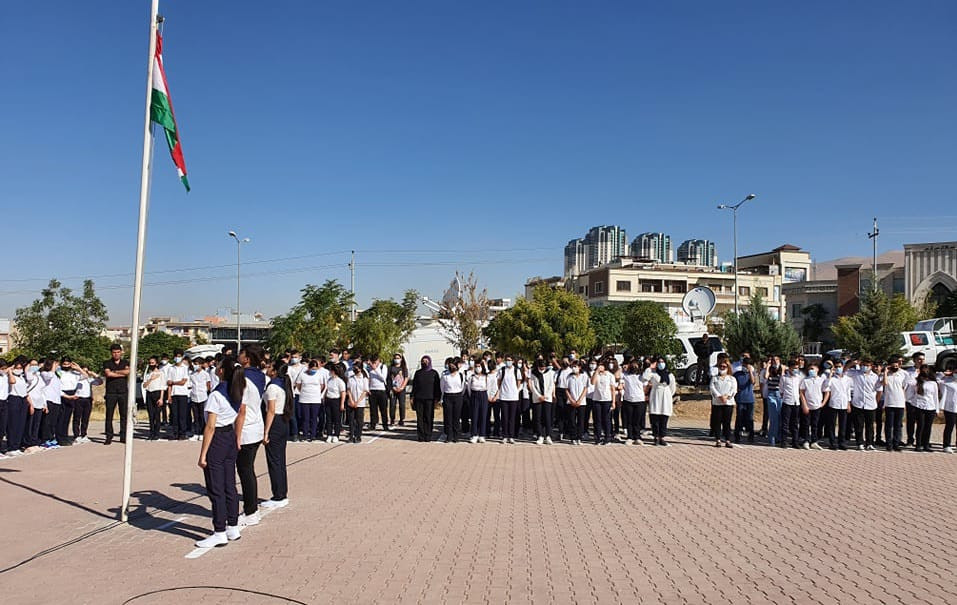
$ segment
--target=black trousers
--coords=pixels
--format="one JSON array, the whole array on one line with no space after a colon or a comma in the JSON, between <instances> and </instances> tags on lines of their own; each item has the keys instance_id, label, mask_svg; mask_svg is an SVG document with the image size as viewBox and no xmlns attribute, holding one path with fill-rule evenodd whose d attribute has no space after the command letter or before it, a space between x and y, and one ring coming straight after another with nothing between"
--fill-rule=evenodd
<instances>
[{"instance_id":1,"label":"black trousers","mask_svg":"<svg viewBox=\"0 0 957 605\"><path fill-rule=\"evenodd\" d=\"M945 425L942 444L944 448L950 447L952 443L952 438L954 430L957 425L957 412L952 412L944 411L945 421Z\"/></svg>"},{"instance_id":2,"label":"black trousers","mask_svg":"<svg viewBox=\"0 0 957 605\"><path fill-rule=\"evenodd\" d=\"M8 417L7 399L2 399L0 402L0 453L7 451L4 442L6 435L7 435Z\"/></svg>"},{"instance_id":3,"label":"black trousers","mask_svg":"<svg viewBox=\"0 0 957 605\"><path fill-rule=\"evenodd\" d=\"M781 441L782 445L787 443L789 438L792 446L797 447L798 443L798 434L799 416L802 416L800 405L795 405L783 404L781 414Z\"/></svg>"},{"instance_id":4,"label":"black trousers","mask_svg":"<svg viewBox=\"0 0 957 605\"><path fill-rule=\"evenodd\" d=\"M903 408L885 407L885 441L888 446L897 447L903 446L902 437L902 423L905 410Z\"/></svg>"},{"instance_id":5,"label":"black trousers","mask_svg":"<svg viewBox=\"0 0 957 605\"><path fill-rule=\"evenodd\" d=\"M430 442L434 423L434 400L430 399L422 399L416 398L413 403L417 418L417 433L418 441L423 442Z\"/></svg>"},{"instance_id":6,"label":"black trousers","mask_svg":"<svg viewBox=\"0 0 957 605\"><path fill-rule=\"evenodd\" d=\"M803 442L813 444L818 442L820 438L820 426L821 409L809 409L808 414L800 414L800 435Z\"/></svg>"},{"instance_id":7,"label":"black trousers","mask_svg":"<svg viewBox=\"0 0 957 605\"><path fill-rule=\"evenodd\" d=\"M667 435L667 427L669 416L662 414L650 414L651 428L654 438L664 439Z\"/></svg>"},{"instance_id":8,"label":"black trousers","mask_svg":"<svg viewBox=\"0 0 957 605\"><path fill-rule=\"evenodd\" d=\"M341 408L341 400L338 398L325 398L324 406L326 432L327 436L338 438L341 432L341 421L342 417Z\"/></svg>"},{"instance_id":9,"label":"black trousers","mask_svg":"<svg viewBox=\"0 0 957 605\"><path fill-rule=\"evenodd\" d=\"M463 393L462 407L460 412L461 430L461 434L469 433L472 429L472 420L473 414L472 407L472 397L468 393Z\"/></svg>"},{"instance_id":10,"label":"black trousers","mask_svg":"<svg viewBox=\"0 0 957 605\"><path fill-rule=\"evenodd\" d=\"M570 438L574 441L581 441L587 417L587 410L585 405L576 406L568 405L570 432Z\"/></svg>"},{"instance_id":11,"label":"black trousers","mask_svg":"<svg viewBox=\"0 0 957 605\"><path fill-rule=\"evenodd\" d=\"M389 394L390 401L389 410L389 425L395 425L398 411L398 420L404 422L406 413L406 394L404 390L398 393L396 393L394 389L390 389Z\"/></svg>"},{"instance_id":12,"label":"black trousers","mask_svg":"<svg viewBox=\"0 0 957 605\"><path fill-rule=\"evenodd\" d=\"M853 424L857 445L869 446L874 445L874 420L876 410L867 410L852 406L851 411L851 423Z\"/></svg>"},{"instance_id":13,"label":"black trousers","mask_svg":"<svg viewBox=\"0 0 957 605\"><path fill-rule=\"evenodd\" d=\"M22 397L14 395L9 395L7 401L7 423L6 428L7 446L5 451L11 451L18 450L22 447L27 428L28 408L29 403Z\"/></svg>"},{"instance_id":14,"label":"black trousers","mask_svg":"<svg viewBox=\"0 0 957 605\"><path fill-rule=\"evenodd\" d=\"M482 437L487 437L488 433L488 425L487 420L489 405L487 391L472 391L470 397L471 401L472 421L472 432L473 436Z\"/></svg>"},{"instance_id":15,"label":"black trousers","mask_svg":"<svg viewBox=\"0 0 957 605\"><path fill-rule=\"evenodd\" d=\"M128 413L127 406L127 393L106 393L105 398L106 409L105 424L105 434L107 439L111 440L114 436L113 425L113 419L114 411L118 409L119 413L120 429L119 435L121 440L125 440Z\"/></svg>"},{"instance_id":16,"label":"black trousers","mask_svg":"<svg viewBox=\"0 0 957 605\"><path fill-rule=\"evenodd\" d=\"M602 441L608 441L612 438L611 429L611 401L599 401L595 400L592 407L593 412L594 432L593 439L596 444Z\"/></svg>"},{"instance_id":17,"label":"black trousers","mask_svg":"<svg viewBox=\"0 0 957 605\"><path fill-rule=\"evenodd\" d=\"M620 399L617 401L617 405L611 410L611 423L613 435L616 435L620 433L621 429L622 407Z\"/></svg>"},{"instance_id":18,"label":"black trousers","mask_svg":"<svg viewBox=\"0 0 957 605\"><path fill-rule=\"evenodd\" d=\"M365 412L365 407L347 407L347 416L349 424L350 441L354 443L358 443L362 436L362 430Z\"/></svg>"},{"instance_id":19,"label":"black trousers","mask_svg":"<svg viewBox=\"0 0 957 605\"><path fill-rule=\"evenodd\" d=\"M170 401L164 390L161 394L161 400L163 404L159 409L160 413L160 418L161 424L165 425L169 425L170 413Z\"/></svg>"},{"instance_id":20,"label":"black trousers","mask_svg":"<svg viewBox=\"0 0 957 605\"><path fill-rule=\"evenodd\" d=\"M502 416L502 402L498 400L490 403L486 417L486 432L485 436L488 437L490 432L492 437L503 437Z\"/></svg>"},{"instance_id":21,"label":"black trousers","mask_svg":"<svg viewBox=\"0 0 957 605\"><path fill-rule=\"evenodd\" d=\"M556 387L555 394L555 422L561 435L568 437L571 435L570 420L570 407L567 401L567 393L566 389Z\"/></svg>"},{"instance_id":22,"label":"black trousers","mask_svg":"<svg viewBox=\"0 0 957 605\"><path fill-rule=\"evenodd\" d=\"M148 415L149 429L149 438L154 439L158 438L161 424L161 413L159 405L162 395L162 391L146 391L146 402L145 400Z\"/></svg>"},{"instance_id":23,"label":"black trousers","mask_svg":"<svg viewBox=\"0 0 957 605\"><path fill-rule=\"evenodd\" d=\"M460 424L462 413L463 397L463 393L445 393L443 396L443 429L448 441L457 442L460 436Z\"/></svg>"},{"instance_id":24,"label":"black trousers","mask_svg":"<svg viewBox=\"0 0 957 605\"><path fill-rule=\"evenodd\" d=\"M304 439L311 440L318 438L322 432L322 428L319 424L319 419L320 411L324 405L323 403L300 403L299 406L302 412L302 431Z\"/></svg>"},{"instance_id":25,"label":"black trousers","mask_svg":"<svg viewBox=\"0 0 957 605\"><path fill-rule=\"evenodd\" d=\"M369 400L370 418L369 430L374 430L377 424L381 421L383 430L388 429L388 393L384 390L370 390Z\"/></svg>"},{"instance_id":26,"label":"black trousers","mask_svg":"<svg viewBox=\"0 0 957 605\"><path fill-rule=\"evenodd\" d=\"M41 427L49 413L39 409L32 409L33 413L28 418L26 432L21 446L35 446L41 444Z\"/></svg>"},{"instance_id":27,"label":"black trousers","mask_svg":"<svg viewBox=\"0 0 957 605\"><path fill-rule=\"evenodd\" d=\"M847 409L838 409L827 407L824 410L825 433L830 447L845 446L845 434L847 423ZM835 438L835 421L838 426L837 434Z\"/></svg>"},{"instance_id":28,"label":"black trousers","mask_svg":"<svg viewBox=\"0 0 957 605\"><path fill-rule=\"evenodd\" d=\"M81 437L86 437L92 408L92 397L81 397L76 400L73 415L73 420L72 425L74 438Z\"/></svg>"},{"instance_id":29,"label":"black trousers","mask_svg":"<svg viewBox=\"0 0 957 605\"><path fill-rule=\"evenodd\" d=\"M214 532L225 532L227 525L234 526L238 523L238 494L236 488L237 459L238 453L235 433L230 430L217 430L213 434L207 454L207 465L204 471L204 475L207 493L211 503Z\"/></svg>"},{"instance_id":30,"label":"black trousers","mask_svg":"<svg viewBox=\"0 0 957 605\"><path fill-rule=\"evenodd\" d=\"M930 448L930 443L933 423L936 416L936 411L917 408L915 408L917 414L916 435L916 446L923 449Z\"/></svg>"},{"instance_id":31,"label":"black trousers","mask_svg":"<svg viewBox=\"0 0 957 605\"><path fill-rule=\"evenodd\" d=\"M530 432L534 431L534 421L532 417L531 406L531 402L529 397L522 396L519 402L518 414L516 420L516 435L521 431Z\"/></svg>"},{"instance_id":32,"label":"black trousers","mask_svg":"<svg viewBox=\"0 0 957 605\"><path fill-rule=\"evenodd\" d=\"M532 410L537 434L542 438L550 437L553 429L554 402L546 402L532 403Z\"/></svg>"},{"instance_id":33,"label":"black trousers","mask_svg":"<svg viewBox=\"0 0 957 605\"><path fill-rule=\"evenodd\" d=\"M268 441L264 448L272 495L271 499L275 501L282 500L288 497L288 484L286 454L286 450L289 433L289 424L282 415L275 415L268 436Z\"/></svg>"},{"instance_id":34,"label":"black trousers","mask_svg":"<svg viewBox=\"0 0 957 605\"><path fill-rule=\"evenodd\" d=\"M519 401L515 400L509 401L501 400L501 405L503 432L502 438L516 438L516 423L518 415L518 411Z\"/></svg>"},{"instance_id":35,"label":"black trousers","mask_svg":"<svg viewBox=\"0 0 957 605\"><path fill-rule=\"evenodd\" d=\"M204 416L204 408L207 401L199 401L199 402L190 400L190 407L192 419L191 432L194 435L201 435L203 431L205 421Z\"/></svg>"},{"instance_id":36,"label":"black trousers","mask_svg":"<svg viewBox=\"0 0 957 605\"><path fill-rule=\"evenodd\" d=\"M920 415L919 410L908 401L905 405L907 445L911 445L915 443L915 436L918 419Z\"/></svg>"},{"instance_id":37,"label":"black trousers","mask_svg":"<svg viewBox=\"0 0 957 605\"><path fill-rule=\"evenodd\" d=\"M70 443L69 431L72 423L72 419L75 411L75 404L76 400L63 398L61 405L61 413L54 428L56 440L59 444ZM68 394L74 395L75 391Z\"/></svg>"},{"instance_id":38,"label":"black trousers","mask_svg":"<svg viewBox=\"0 0 957 605\"><path fill-rule=\"evenodd\" d=\"M258 511L258 485L255 472L255 459L261 442L242 445L238 452L236 460L236 470L239 476L242 489L243 506L244 514L250 515Z\"/></svg>"},{"instance_id":39,"label":"black trousers","mask_svg":"<svg viewBox=\"0 0 957 605\"><path fill-rule=\"evenodd\" d=\"M632 402L624 401L622 411L624 424L628 439L633 440L639 439L642 431L645 430L645 418L647 407L647 402Z\"/></svg>"},{"instance_id":40,"label":"black trousers","mask_svg":"<svg viewBox=\"0 0 957 605\"><path fill-rule=\"evenodd\" d=\"M732 431L731 424L734 410L734 406L730 405L712 405L711 412L711 429L716 440L731 441L732 435Z\"/></svg>"},{"instance_id":41,"label":"black trousers","mask_svg":"<svg viewBox=\"0 0 957 605\"><path fill-rule=\"evenodd\" d=\"M48 414L43 417L41 428L43 442L56 441L56 428L59 423L62 412L62 404L57 404L47 401Z\"/></svg>"},{"instance_id":42,"label":"black trousers","mask_svg":"<svg viewBox=\"0 0 957 605\"><path fill-rule=\"evenodd\" d=\"M189 397L186 395L173 395L171 398L171 408L172 422L175 423L174 432L174 436L181 439L189 436L190 430L190 410Z\"/></svg>"}]
</instances>

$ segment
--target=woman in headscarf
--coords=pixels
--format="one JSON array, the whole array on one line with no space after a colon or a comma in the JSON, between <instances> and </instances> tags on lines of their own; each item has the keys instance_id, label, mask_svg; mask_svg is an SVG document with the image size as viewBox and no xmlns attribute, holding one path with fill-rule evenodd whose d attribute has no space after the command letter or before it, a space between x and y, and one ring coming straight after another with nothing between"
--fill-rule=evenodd
<instances>
[{"instance_id":1,"label":"woman in headscarf","mask_svg":"<svg viewBox=\"0 0 957 605\"><path fill-rule=\"evenodd\" d=\"M676 380L674 375L668 371L665 357L658 356L655 365L649 370L650 374L648 382L650 386L649 403L649 410L654 441L654 445L666 446L670 445L666 441L668 419L673 414L673 401L676 391Z\"/></svg>"}]
</instances>

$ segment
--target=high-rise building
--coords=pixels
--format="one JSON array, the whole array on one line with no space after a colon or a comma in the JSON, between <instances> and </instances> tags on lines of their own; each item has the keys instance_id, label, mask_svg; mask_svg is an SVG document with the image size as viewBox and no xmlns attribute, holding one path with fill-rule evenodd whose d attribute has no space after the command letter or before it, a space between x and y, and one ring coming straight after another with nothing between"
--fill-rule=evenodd
<instances>
[{"instance_id":1,"label":"high-rise building","mask_svg":"<svg viewBox=\"0 0 957 605\"><path fill-rule=\"evenodd\" d=\"M714 242L700 239L690 239L681 243L677 251L677 262L682 263L704 266L715 267L718 263L715 246Z\"/></svg>"},{"instance_id":2,"label":"high-rise building","mask_svg":"<svg viewBox=\"0 0 957 605\"><path fill-rule=\"evenodd\" d=\"M642 259L649 259L661 263L674 263L674 253L670 236L659 232L648 232L641 234L635 238L631 244L631 256Z\"/></svg>"},{"instance_id":3,"label":"high-rise building","mask_svg":"<svg viewBox=\"0 0 957 605\"><path fill-rule=\"evenodd\" d=\"M589 247L584 238L578 238L569 241L564 250L564 271L566 276L579 275L588 269L588 257Z\"/></svg>"},{"instance_id":4,"label":"high-rise building","mask_svg":"<svg viewBox=\"0 0 957 605\"><path fill-rule=\"evenodd\" d=\"M628 247L626 231L617 225L595 226L587 232L584 238L570 240L565 248L564 257L565 275L576 275L593 268L601 266L617 258L628 255Z\"/></svg>"}]
</instances>

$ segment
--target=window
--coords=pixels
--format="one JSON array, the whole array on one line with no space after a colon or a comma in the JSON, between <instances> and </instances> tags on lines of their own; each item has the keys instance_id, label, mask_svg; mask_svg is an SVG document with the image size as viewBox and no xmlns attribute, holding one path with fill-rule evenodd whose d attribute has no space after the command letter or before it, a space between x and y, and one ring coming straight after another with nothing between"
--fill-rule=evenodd
<instances>
[{"instance_id":1,"label":"window","mask_svg":"<svg viewBox=\"0 0 957 605\"><path fill-rule=\"evenodd\" d=\"M760 296L765 300L767 300L769 292L768 288L764 287L756 287L756 293Z\"/></svg>"},{"instance_id":2,"label":"window","mask_svg":"<svg viewBox=\"0 0 957 605\"><path fill-rule=\"evenodd\" d=\"M621 292L631 292L631 281L619 280L616 283L616 291Z\"/></svg>"},{"instance_id":3,"label":"window","mask_svg":"<svg viewBox=\"0 0 957 605\"><path fill-rule=\"evenodd\" d=\"M740 286L738 289L738 294L739 296L750 297L750 287L748 286Z\"/></svg>"},{"instance_id":4,"label":"window","mask_svg":"<svg viewBox=\"0 0 957 605\"><path fill-rule=\"evenodd\" d=\"M604 285L602 281L596 281L593 286L593 294L602 294L604 291Z\"/></svg>"},{"instance_id":5,"label":"window","mask_svg":"<svg viewBox=\"0 0 957 605\"><path fill-rule=\"evenodd\" d=\"M587 287L585 286L579 286L579 294L585 295L586 293L587 295Z\"/></svg>"},{"instance_id":6,"label":"window","mask_svg":"<svg viewBox=\"0 0 957 605\"><path fill-rule=\"evenodd\" d=\"M924 346L928 345L928 339L926 335L922 333L909 333L910 344L913 346Z\"/></svg>"},{"instance_id":7,"label":"window","mask_svg":"<svg viewBox=\"0 0 957 605\"><path fill-rule=\"evenodd\" d=\"M799 303L793 303L792 306L791 317L794 318L800 316L802 309L802 305Z\"/></svg>"},{"instance_id":8,"label":"window","mask_svg":"<svg viewBox=\"0 0 957 605\"><path fill-rule=\"evenodd\" d=\"M640 286L642 292L662 292L662 284L661 280L639 280Z\"/></svg>"},{"instance_id":9,"label":"window","mask_svg":"<svg viewBox=\"0 0 957 605\"><path fill-rule=\"evenodd\" d=\"M678 293L683 294L687 292L687 284L683 281L671 280L667 282L667 291L671 293Z\"/></svg>"},{"instance_id":10,"label":"window","mask_svg":"<svg viewBox=\"0 0 957 605\"><path fill-rule=\"evenodd\" d=\"M773 291L773 301L776 302L780 301L781 287L779 286L774 286Z\"/></svg>"}]
</instances>

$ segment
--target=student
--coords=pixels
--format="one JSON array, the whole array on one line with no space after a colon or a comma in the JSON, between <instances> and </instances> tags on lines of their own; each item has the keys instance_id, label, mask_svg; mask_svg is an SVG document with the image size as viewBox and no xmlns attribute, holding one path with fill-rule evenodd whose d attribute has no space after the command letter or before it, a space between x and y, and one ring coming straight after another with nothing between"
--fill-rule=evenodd
<instances>
[{"instance_id":1,"label":"student","mask_svg":"<svg viewBox=\"0 0 957 605\"><path fill-rule=\"evenodd\" d=\"M499 394L501 404L503 424L503 443L514 444L516 435L516 422L518 415L520 392L524 384L524 375L519 368L513 366L513 359L512 355L506 355L504 367L499 370L497 378Z\"/></svg>"},{"instance_id":2,"label":"student","mask_svg":"<svg viewBox=\"0 0 957 605\"><path fill-rule=\"evenodd\" d=\"M209 375L200 358L196 358L192 364L192 370L189 375L189 396L192 421L192 425L190 429L191 435L190 440L195 441L199 440L203 425L203 410L205 406L205 402L211 389L211 384L209 380Z\"/></svg>"},{"instance_id":3,"label":"student","mask_svg":"<svg viewBox=\"0 0 957 605\"><path fill-rule=\"evenodd\" d=\"M347 393L348 403L347 415L349 420L350 432L349 438L351 443L361 443L362 429L364 418L364 411L370 397L370 381L362 364L357 361L353 366L352 374L349 378Z\"/></svg>"},{"instance_id":4,"label":"student","mask_svg":"<svg viewBox=\"0 0 957 605\"><path fill-rule=\"evenodd\" d=\"M163 407L163 393L167 388L167 384L165 374L159 367L156 357L150 357L143 378L143 386L145 390L145 405L147 409L149 426L148 440L158 440L161 421L161 407Z\"/></svg>"},{"instance_id":5,"label":"student","mask_svg":"<svg viewBox=\"0 0 957 605\"><path fill-rule=\"evenodd\" d=\"M5 443L5 438L7 434L8 418L8 414L9 382L6 375L7 363L4 359L0 358L0 459L5 458L7 447Z\"/></svg>"},{"instance_id":6,"label":"student","mask_svg":"<svg viewBox=\"0 0 957 605\"><path fill-rule=\"evenodd\" d=\"M850 370L845 369L845 374L849 376L852 382L851 417L853 423L859 450L874 451L874 423L875 411L878 407L878 400L883 394L883 389L881 377L872 371L872 363L868 358L860 361L858 367ZM900 425L891 422L895 407L888 410L885 404L887 415L885 424L887 451L896 448L899 452ZM892 433L892 426L897 426L896 432Z\"/></svg>"},{"instance_id":7,"label":"student","mask_svg":"<svg viewBox=\"0 0 957 605\"><path fill-rule=\"evenodd\" d=\"M468 380L468 392L471 400L472 418L472 435L470 439L470 443L485 443L488 430L487 420L488 412L488 393L489 381L484 362L478 359L473 366L471 375Z\"/></svg>"},{"instance_id":8,"label":"student","mask_svg":"<svg viewBox=\"0 0 957 605\"><path fill-rule=\"evenodd\" d=\"M835 360L831 374L826 380L824 390L828 397L824 415L825 432L831 450L846 450L845 438L848 415L851 408L852 379L844 374L843 363L839 360ZM835 421L838 425L837 436L835 439Z\"/></svg>"},{"instance_id":9,"label":"student","mask_svg":"<svg viewBox=\"0 0 957 605\"><path fill-rule=\"evenodd\" d=\"M377 424L381 421L382 430L386 432L389 428L388 423L388 370L382 363L380 358L377 354L371 358L368 371L370 415L369 429L374 431Z\"/></svg>"},{"instance_id":10,"label":"student","mask_svg":"<svg viewBox=\"0 0 957 605\"><path fill-rule=\"evenodd\" d=\"M389 396L390 400L389 407L389 426L394 427L398 422L398 426L404 426L406 411L406 389L409 379L409 374L407 365L404 356L400 354L393 355L393 362L388 371L388 383L390 387Z\"/></svg>"},{"instance_id":11,"label":"student","mask_svg":"<svg viewBox=\"0 0 957 605\"><path fill-rule=\"evenodd\" d=\"M570 422L570 418L567 394L567 381L572 372L569 358L566 356L560 359L554 371L557 372L556 377L556 420L559 431L559 441L571 435Z\"/></svg>"},{"instance_id":12,"label":"student","mask_svg":"<svg viewBox=\"0 0 957 605\"><path fill-rule=\"evenodd\" d=\"M819 375L819 367L815 362L808 366L807 377L802 380L799 389L802 413L800 425L800 431L803 449L822 449L818 442L820 438L820 421L821 409L827 403L828 395L824 390L825 377Z\"/></svg>"},{"instance_id":13,"label":"student","mask_svg":"<svg viewBox=\"0 0 957 605\"><path fill-rule=\"evenodd\" d=\"M915 451L932 452L930 443L933 423L936 416L941 415L940 396L940 391L931 365L923 364L918 370L915 381L915 396L912 403L917 413L917 419L915 437Z\"/></svg>"},{"instance_id":14,"label":"student","mask_svg":"<svg viewBox=\"0 0 957 605\"><path fill-rule=\"evenodd\" d=\"M420 367L413 376L411 393L417 422L417 442L430 442L434 423L434 409L436 400L441 399L441 382L438 372L432 368L432 361L430 356L426 355L421 358Z\"/></svg>"},{"instance_id":15,"label":"student","mask_svg":"<svg viewBox=\"0 0 957 605\"><path fill-rule=\"evenodd\" d=\"M594 403L595 385L592 381L592 378L597 371L598 365L597 361L591 359L587 365L587 374L589 381L585 402L586 409L585 420L585 424L583 432L583 438L590 438L589 427L589 423L593 420L593 416L595 407ZM598 431L597 425L593 431Z\"/></svg>"},{"instance_id":16,"label":"student","mask_svg":"<svg viewBox=\"0 0 957 605\"><path fill-rule=\"evenodd\" d=\"M754 395L755 379L755 371L749 355L742 357L741 367L732 374L737 384L734 398L736 410L734 426L734 442L739 444L742 432L747 432L748 443L754 443L755 438L754 423L754 415L755 399Z\"/></svg>"},{"instance_id":17,"label":"student","mask_svg":"<svg viewBox=\"0 0 957 605\"><path fill-rule=\"evenodd\" d=\"M900 364L901 360L899 356L892 359L884 369L883 374L880 378L883 391L883 405L885 412L886 449L890 450L901 445L901 429L903 416L909 401L913 402L913 397L908 401L908 393L911 389L912 376L907 371L901 371ZM916 383L914 379L914 393L916 396ZM911 442L913 435L909 433L908 438ZM917 414L912 412L912 416L916 419Z\"/></svg>"},{"instance_id":18,"label":"student","mask_svg":"<svg viewBox=\"0 0 957 605\"><path fill-rule=\"evenodd\" d=\"M666 358L658 356L653 369L649 374L650 391L649 396L649 409L654 440L654 445L665 446L671 445L666 441L668 420L673 412L673 402L677 387L675 376L668 371Z\"/></svg>"},{"instance_id":19,"label":"student","mask_svg":"<svg viewBox=\"0 0 957 605\"><path fill-rule=\"evenodd\" d=\"M645 394L645 383L642 377L642 370L638 358L633 358L629 362L622 378L623 391L622 398L622 414L626 432L627 444L644 445L641 436L645 428L645 417L647 409L647 404Z\"/></svg>"},{"instance_id":20,"label":"student","mask_svg":"<svg viewBox=\"0 0 957 605\"><path fill-rule=\"evenodd\" d=\"M99 380L92 375L86 367L80 366L81 377L78 382L76 393L77 397L73 419L73 430L74 438L76 443L88 443L89 441L87 434L90 416L92 411L92 388L95 384L99 384Z\"/></svg>"},{"instance_id":21,"label":"student","mask_svg":"<svg viewBox=\"0 0 957 605\"><path fill-rule=\"evenodd\" d=\"M50 447L59 446L56 438L55 429L58 423L62 408L61 391L61 384L58 373L59 365L55 359L50 358L42 362L39 374L41 381L40 387L44 396L48 413L43 416L40 428L42 447Z\"/></svg>"},{"instance_id":22,"label":"student","mask_svg":"<svg viewBox=\"0 0 957 605\"><path fill-rule=\"evenodd\" d=\"M487 390L487 396L489 401L489 405L486 414L484 437L501 437L501 404L498 398L499 396L497 375L497 371L494 361L490 361L486 364Z\"/></svg>"},{"instance_id":23,"label":"student","mask_svg":"<svg viewBox=\"0 0 957 605\"><path fill-rule=\"evenodd\" d=\"M614 405L615 378L603 362L598 364L591 378L591 383L594 388L594 392L592 396L594 431L594 444L608 445L612 437L611 430L611 410Z\"/></svg>"},{"instance_id":24,"label":"student","mask_svg":"<svg viewBox=\"0 0 957 605\"><path fill-rule=\"evenodd\" d=\"M293 397L287 404L291 409L289 419L289 437L294 442L298 442L300 439L302 420L302 412L299 402L299 391L297 386L300 374L306 370L305 364L301 363L302 359L300 352L296 349L291 349L286 374L293 386Z\"/></svg>"},{"instance_id":25,"label":"student","mask_svg":"<svg viewBox=\"0 0 957 605\"><path fill-rule=\"evenodd\" d=\"M311 442L321 436L322 429L318 427L319 409L323 404L324 400L325 383L319 373L319 363L315 360L311 360L306 371L299 373L296 387L299 391L299 402L303 415L303 422L302 426L303 436L306 441Z\"/></svg>"},{"instance_id":26,"label":"student","mask_svg":"<svg viewBox=\"0 0 957 605\"><path fill-rule=\"evenodd\" d=\"M791 360L788 364L788 372L780 381L782 406L781 419L782 430L780 447L787 447L789 439L793 448L798 448L798 433L799 417L801 413L800 385L803 379L803 374L800 370L798 360Z\"/></svg>"},{"instance_id":27,"label":"student","mask_svg":"<svg viewBox=\"0 0 957 605\"><path fill-rule=\"evenodd\" d=\"M553 441L551 437L553 426L555 387L556 374L547 364L543 357L537 360L528 381L533 415L537 437L536 443L540 445L545 444L552 445Z\"/></svg>"},{"instance_id":28,"label":"student","mask_svg":"<svg viewBox=\"0 0 957 605\"><path fill-rule=\"evenodd\" d=\"M581 361L570 361L571 374L567 378L567 394L569 409L570 438L573 445L581 445L582 434L584 427L587 410L585 403L590 379L584 371L585 363Z\"/></svg>"},{"instance_id":29,"label":"student","mask_svg":"<svg viewBox=\"0 0 957 605\"><path fill-rule=\"evenodd\" d=\"M49 407L46 396L44 384L40 376L40 367L37 360L31 360L25 368L24 378L26 382L25 395L29 415L28 420L27 431L22 446L29 448L36 448L41 446L41 429L49 414Z\"/></svg>"},{"instance_id":30,"label":"student","mask_svg":"<svg viewBox=\"0 0 957 605\"><path fill-rule=\"evenodd\" d=\"M515 425L515 437L520 437L522 434L530 432L532 428L530 395L528 387L528 382L530 374L530 365L521 358L517 358L515 362L516 367L521 374L523 379L519 391L519 398L516 412Z\"/></svg>"},{"instance_id":31,"label":"student","mask_svg":"<svg viewBox=\"0 0 957 605\"><path fill-rule=\"evenodd\" d=\"M442 392L443 412L443 433L439 438L439 442L448 442L457 443L459 438L461 411L465 388L465 379L458 366L460 360L449 357L446 361L446 370L441 377L440 386Z\"/></svg>"},{"instance_id":32,"label":"student","mask_svg":"<svg viewBox=\"0 0 957 605\"><path fill-rule=\"evenodd\" d=\"M468 351L462 350L460 358L459 369L460 373L465 381L465 389L463 393L463 403L460 417L461 423L461 434L464 435L475 429L471 426L472 412L471 398L468 391L469 380L474 370L475 362L475 358L468 355Z\"/></svg>"},{"instance_id":33,"label":"student","mask_svg":"<svg viewBox=\"0 0 957 605\"><path fill-rule=\"evenodd\" d=\"M239 477L242 490L243 510L239 518L239 526L250 526L258 524L260 520L258 512L258 484L255 471L255 460L260 446L265 436L265 427L262 412L262 403L265 384L260 388L258 377L266 378L259 368L262 361L262 347L256 344L244 345L240 351L239 360L246 383L241 405L235 423L239 449L236 459L236 471Z\"/></svg>"},{"instance_id":34,"label":"student","mask_svg":"<svg viewBox=\"0 0 957 605\"><path fill-rule=\"evenodd\" d=\"M203 470L207 493L211 503L214 534L195 543L198 548L209 548L226 545L229 541L241 538L238 517L238 494L236 488L236 462L239 449L235 423L242 408L246 390L250 387L243 370L234 357L225 356L219 366L218 371L221 382L208 398L204 409L206 421L198 464Z\"/></svg>"},{"instance_id":35,"label":"student","mask_svg":"<svg viewBox=\"0 0 957 605\"><path fill-rule=\"evenodd\" d=\"M342 376L344 363L327 363L325 367L329 374L324 393L324 405L326 417L326 443L339 443L339 436L341 432L341 419L346 407L347 388Z\"/></svg>"},{"instance_id":36,"label":"student","mask_svg":"<svg viewBox=\"0 0 957 605\"><path fill-rule=\"evenodd\" d=\"M60 369L58 373L60 384L61 413L54 429L56 441L62 445L72 445L75 441L68 436L78 397L76 393L81 375L70 357L64 355L60 362Z\"/></svg>"},{"instance_id":37,"label":"student","mask_svg":"<svg viewBox=\"0 0 957 605\"><path fill-rule=\"evenodd\" d=\"M711 425L715 440L715 447L720 447L723 443L725 448L733 448L731 441L732 432L731 427L732 414L735 408L735 396L737 392L739 381L729 373L729 365L727 361L720 361L718 367L718 375L711 378L710 391L712 396L711 419Z\"/></svg>"},{"instance_id":38,"label":"student","mask_svg":"<svg viewBox=\"0 0 957 605\"><path fill-rule=\"evenodd\" d=\"M782 440L781 431L781 414L782 410L781 389L781 383L782 375L780 358L774 356L762 372L762 381L764 392L765 413L767 417L766 433L770 445L774 446ZM765 419L761 422L764 426Z\"/></svg>"},{"instance_id":39,"label":"student","mask_svg":"<svg viewBox=\"0 0 957 605\"><path fill-rule=\"evenodd\" d=\"M182 350L174 351L173 363L167 373L167 399L170 403L170 422L173 426L172 438L178 440L187 440L190 436L191 429L190 424L189 388L188 384L189 378L189 371L188 362L184 359Z\"/></svg>"},{"instance_id":40,"label":"student","mask_svg":"<svg viewBox=\"0 0 957 605\"><path fill-rule=\"evenodd\" d=\"M952 369L946 369L938 380L938 389L940 393L941 406L945 419L945 425L942 444L944 453L954 453L954 449L951 445L954 430L957 425L957 380Z\"/></svg>"},{"instance_id":41,"label":"student","mask_svg":"<svg viewBox=\"0 0 957 605\"><path fill-rule=\"evenodd\" d=\"M272 363L267 372L270 382L266 389L264 396L266 407L264 447L272 495L271 499L264 501L261 507L268 509L284 507L288 505L288 482L286 458L286 446L290 433L289 424L294 417L292 404L294 397L288 365L279 360Z\"/></svg>"},{"instance_id":42,"label":"student","mask_svg":"<svg viewBox=\"0 0 957 605\"><path fill-rule=\"evenodd\" d=\"M905 407L907 446L911 446L915 445L916 439L915 437L918 420L921 415L920 410L913 404L917 394L916 389L917 376L920 368L924 365L925 359L925 355L920 352L916 352L911 357L911 366L905 371L908 379L905 384ZM902 360L902 358L898 358L899 366Z\"/></svg>"}]
</instances>

